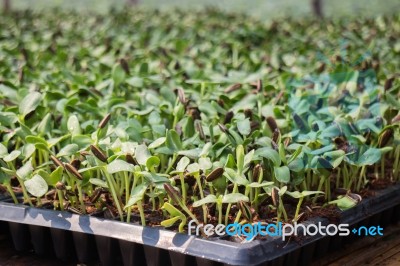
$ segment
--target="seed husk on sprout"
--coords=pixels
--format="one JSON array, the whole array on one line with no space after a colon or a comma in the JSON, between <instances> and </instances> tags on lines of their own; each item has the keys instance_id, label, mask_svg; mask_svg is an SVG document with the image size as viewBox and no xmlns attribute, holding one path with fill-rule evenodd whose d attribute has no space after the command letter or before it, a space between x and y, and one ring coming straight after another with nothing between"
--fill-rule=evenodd
<instances>
[{"instance_id":1,"label":"seed husk on sprout","mask_svg":"<svg viewBox=\"0 0 400 266\"><path fill-rule=\"evenodd\" d=\"M101 149L93 145L90 145L90 148L92 152L99 160L103 162L107 162L107 157L103 152L102 150L101 152Z\"/></svg>"}]
</instances>

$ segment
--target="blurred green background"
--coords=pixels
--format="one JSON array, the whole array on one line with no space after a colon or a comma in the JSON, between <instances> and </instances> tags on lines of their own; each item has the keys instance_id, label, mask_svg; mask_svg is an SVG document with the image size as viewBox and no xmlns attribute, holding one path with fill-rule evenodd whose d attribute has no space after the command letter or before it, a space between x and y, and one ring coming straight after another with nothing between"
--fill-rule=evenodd
<instances>
[{"instance_id":1,"label":"blurred green background","mask_svg":"<svg viewBox=\"0 0 400 266\"><path fill-rule=\"evenodd\" d=\"M267 19L285 16L303 17L312 15L310 0L211 0L139 0L139 7L145 9L152 9L157 8L162 10L175 8L188 9L198 9L208 7L214 7L231 12L245 12L262 19ZM382 14L391 14L400 12L400 0L325 0L323 3L323 10L325 15L329 17L354 16L367 16L369 17ZM58 7L65 9L73 9L81 11L86 11L105 12L112 7L119 9L124 7L125 0L11 0L13 9L26 9L24 8L40 9Z\"/></svg>"}]
</instances>

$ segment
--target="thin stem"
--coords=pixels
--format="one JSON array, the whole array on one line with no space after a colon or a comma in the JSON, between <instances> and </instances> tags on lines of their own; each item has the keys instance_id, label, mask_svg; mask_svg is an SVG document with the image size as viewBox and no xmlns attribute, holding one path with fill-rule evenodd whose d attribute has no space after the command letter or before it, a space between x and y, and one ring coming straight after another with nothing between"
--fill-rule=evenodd
<instances>
[{"instance_id":1,"label":"thin stem","mask_svg":"<svg viewBox=\"0 0 400 266\"><path fill-rule=\"evenodd\" d=\"M339 168L337 169L336 180L336 188L339 188L340 184L340 180L341 168Z\"/></svg>"},{"instance_id":2,"label":"thin stem","mask_svg":"<svg viewBox=\"0 0 400 266\"><path fill-rule=\"evenodd\" d=\"M197 175L195 177L197 184L199 188L199 191L201 199L205 198L204 197L204 194L201 183L200 177L201 176ZM203 221L205 225L207 222L207 216L208 210L206 205L205 204L202 206L203 212Z\"/></svg>"},{"instance_id":3,"label":"thin stem","mask_svg":"<svg viewBox=\"0 0 400 266\"><path fill-rule=\"evenodd\" d=\"M81 211L82 209L83 214L86 214L86 208L84 203L82 190L80 182L78 183L77 184L78 194L79 200L81 207Z\"/></svg>"},{"instance_id":4,"label":"thin stem","mask_svg":"<svg viewBox=\"0 0 400 266\"><path fill-rule=\"evenodd\" d=\"M238 223L242 214L241 210L240 209L237 213L236 217L234 222L237 223Z\"/></svg>"},{"instance_id":5,"label":"thin stem","mask_svg":"<svg viewBox=\"0 0 400 266\"><path fill-rule=\"evenodd\" d=\"M346 164L344 164L343 167L343 178L344 188L349 189L349 174Z\"/></svg>"},{"instance_id":6,"label":"thin stem","mask_svg":"<svg viewBox=\"0 0 400 266\"><path fill-rule=\"evenodd\" d=\"M118 212L120 216L120 220L123 221L123 212L120 204L120 200L118 196L117 195L112 179L113 179L111 175L105 170L103 171L106 177L107 182L110 190L111 190L112 196L114 198L114 202L117 208Z\"/></svg>"},{"instance_id":7,"label":"thin stem","mask_svg":"<svg viewBox=\"0 0 400 266\"><path fill-rule=\"evenodd\" d=\"M131 215L132 208L130 206L127 210L127 223L130 223Z\"/></svg>"},{"instance_id":8,"label":"thin stem","mask_svg":"<svg viewBox=\"0 0 400 266\"><path fill-rule=\"evenodd\" d=\"M358 173L358 168L355 166L350 166L351 173L349 178L348 189L352 189L353 182L356 177L357 179ZM355 187L354 189L356 189Z\"/></svg>"},{"instance_id":9,"label":"thin stem","mask_svg":"<svg viewBox=\"0 0 400 266\"><path fill-rule=\"evenodd\" d=\"M186 204L187 197L187 193L185 183L184 177L183 173L180 173L179 175L181 183L181 186L182 196L184 204Z\"/></svg>"},{"instance_id":10,"label":"thin stem","mask_svg":"<svg viewBox=\"0 0 400 266\"><path fill-rule=\"evenodd\" d=\"M231 205L233 204L229 203L226 211L225 220L225 225L228 225L229 213L230 213ZM235 183L234 186L232 193L237 193L238 187L237 183Z\"/></svg>"},{"instance_id":11,"label":"thin stem","mask_svg":"<svg viewBox=\"0 0 400 266\"><path fill-rule=\"evenodd\" d=\"M295 214L294 220L298 221L297 220L298 216L302 203L304 199L304 197L300 197L298 202Z\"/></svg>"},{"instance_id":12,"label":"thin stem","mask_svg":"<svg viewBox=\"0 0 400 266\"><path fill-rule=\"evenodd\" d=\"M181 204L181 208L197 223L195 224L199 224L198 220L197 219L193 213L186 207L186 205Z\"/></svg>"},{"instance_id":13,"label":"thin stem","mask_svg":"<svg viewBox=\"0 0 400 266\"><path fill-rule=\"evenodd\" d=\"M23 180L21 180L17 175L17 178L19 182L23 193L24 199L32 208L33 206L33 205L30 198L28 194L25 186Z\"/></svg>"},{"instance_id":14,"label":"thin stem","mask_svg":"<svg viewBox=\"0 0 400 266\"><path fill-rule=\"evenodd\" d=\"M41 207L42 206L42 202L40 197L38 197L36 198L37 202L37 207Z\"/></svg>"},{"instance_id":15,"label":"thin stem","mask_svg":"<svg viewBox=\"0 0 400 266\"><path fill-rule=\"evenodd\" d=\"M307 190L307 186L305 180L303 180L301 184L302 186L302 190Z\"/></svg>"},{"instance_id":16,"label":"thin stem","mask_svg":"<svg viewBox=\"0 0 400 266\"><path fill-rule=\"evenodd\" d=\"M312 186L313 188L316 184L318 179L318 176L312 171L311 175L312 173Z\"/></svg>"},{"instance_id":17,"label":"thin stem","mask_svg":"<svg viewBox=\"0 0 400 266\"><path fill-rule=\"evenodd\" d=\"M218 211L218 223L221 224L222 222L222 203L217 203Z\"/></svg>"},{"instance_id":18,"label":"thin stem","mask_svg":"<svg viewBox=\"0 0 400 266\"><path fill-rule=\"evenodd\" d=\"M168 174L171 170L175 162L178 157L176 153L174 153L172 158L168 165L168 167L165 172L166 173Z\"/></svg>"},{"instance_id":19,"label":"thin stem","mask_svg":"<svg viewBox=\"0 0 400 266\"><path fill-rule=\"evenodd\" d=\"M320 182L317 190L320 191L321 191L323 186L325 182L326 177L325 176L321 176ZM315 196L312 203L315 204L316 200L317 200L317 196Z\"/></svg>"},{"instance_id":20,"label":"thin stem","mask_svg":"<svg viewBox=\"0 0 400 266\"><path fill-rule=\"evenodd\" d=\"M326 191L325 195L325 199L328 201L330 201L330 179L329 176L325 183L325 191Z\"/></svg>"},{"instance_id":21,"label":"thin stem","mask_svg":"<svg viewBox=\"0 0 400 266\"><path fill-rule=\"evenodd\" d=\"M18 204L18 201L12 188L10 184L9 183L5 184L5 185L7 189L15 204Z\"/></svg>"},{"instance_id":22,"label":"thin stem","mask_svg":"<svg viewBox=\"0 0 400 266\"><path fill-rule=\"evenodd\" d=\"M307 170L306 178L307 182L306 180L306 185L308 185L307 189L308 191L310 187L311 189L312 183L311 174L311 170Z\"/></svg>"},{"instance_id":23,"label":"thin stem","mask_svg":"<svg viewBox=\"0 0 400 266\"><path fill-rule=\"evenodd\" d=\"M283 214L285 221L288 221L288 217L282 201L282 199L283 198L279 197L279 208Z\"/></svg>"},{"instance_id":24,"label":"thin stem","mask_svg":"<svg viewBox=\"0 0 400 266\"><path fill-rule=\"evenodd\" d=\"M130 182L129 177L127 172L123 172L125 184L125 202L126 204L129 200L130 196Z\"/></svg>"},{"instance_id":25,"label":"thin stem","mask_svg":"<svg viewBox=\"0 0 400 266\"><path fill-rule=\"evenodd\" d=\"M277 208L277 224L280 222L281 218L281 213L282 213L280 208L280 204Z\"/></svg>"},{"instance_id":26,"label":"thin stem","mask_svg":"<svg viewBox=\"0 0 400 266\"><path fill-rule=\"evenodd\" d=\"M150 191L152 206L152 210L155 211L156 209L156 205L155 198L153 193L153 189L152 185L148 186L150 187Z\"/></svg>"},{"instance_id":27,"label":"thin stem","mask_svg":"<svg viewBox=\"0 0 400 266\"><path fill-rule=\"evenodd\" d=\"M146 224L144 212L142 204L142 201L138 201L138 204L137 204L139 211L141 219L142 226L146 226Z\"/></svg>"},{"instance_id":28,"label":"thin stem","mask_svg":"<svg viewBox=\"0 0 400 266\"><path fill-rule=\"evenodd\" d=\"M257 213L258 211L258 204L259 204L258 200L260 189L261 188L257 188L255 189L254 202L253 200L254 204L254 207L256 211ZM258 183L261 183L263 179L263 171L260 171L260 174L258 179Z\"/></svg>"},{"instance_id":29,"label":"thin stem","mask_svg":"<svg viewBox=\"0 0 400 266\"><path fill-rule=\"evenodd\" d=\"M360 191L363 179L364 179L365 172L366 170L366 166L362 166L360 173L358 182L357 187L357 191Z\"/></svg>"},{"instance_id":30,"label":"thin stem","mask_svg":"<svg viewBox=\"0 0 400 266\"><path fill-rule=\"evenodd\" d=\"M64 196L62 190L57 189L57 193L60 206L61 211L64 211L64 198L63 198Z\"/></svg>"}]
</instances>

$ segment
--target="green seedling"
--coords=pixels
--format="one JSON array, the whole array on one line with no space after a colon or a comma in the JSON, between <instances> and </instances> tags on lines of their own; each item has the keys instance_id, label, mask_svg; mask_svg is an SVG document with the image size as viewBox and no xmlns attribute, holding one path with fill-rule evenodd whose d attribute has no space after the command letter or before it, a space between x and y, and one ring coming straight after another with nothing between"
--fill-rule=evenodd
<instances>
[{"instance_id":1,"label":"green seedling","mask_svg":"<svg viewBox=\"0 0 400 266\"><path fill-rule=\"evenodd\" d=\"M294 198L296 198L299 200L297 205L296 210L294 217L294 221L297 221L299 216L300 209L303 201L305 197L312 195L318 194L322 194L325 192L319 191L304 191L300 192L296 191L292 192L286 191L287 192L285 193Z\"/></svg>"},{"instance_id":2,"label":"green seedling","mask_svg":"<svg viewBox=\"0 0 400 266\"><path fill-rule=\"evenodd\" d=\"M217 220L222 223L237 222L256 222L260 210L277 209L267 215L271 220L288 222L298 220L305 200L322 208L330 203L345 209L355 206L361 199L354 193L373 188L370 183L400 180L399 83L392 71L400 68L396 44L388 50L386 39L397 39L395 32L382 30L384 22L399 23L399 17L384 17L378 21L354 17L350 31L347 20L327 21L328 31L315 28L312 21L277 21L282 31L276 30L273 22L267 31L263 22L220 12L202 13L158 12L139 10L133 15L128 11L93 16L84 24L78 22L88 15L60 11L5 15L0 20L1 37L0 93L0 183L15 202L39 206L50 198L55 209L82 214L107 210L109 214L127 222L137 213L143 226L151 224L171 226L179 223L180 232L189 218L198 218L204 223ZM374 57L361 57L360 51L365 51L368 35L354 32L374 32ZM338 56L336 36L347 36L351 42ZM339 188L354 192L342 194L340 198L332 199L332 192ZM146 215L151 212L163 215L159 222L149 221ZM311 40L296 42L296 50L287 39L300 37ZM192 206L202 207L202 215L192 213ZM288 200L289 195L298 199L297 205ZM294 216L284 209L292 204ZM328 40L317 50L316 42ZM57 196L51 197L47 193L55 190ZM123 42L128 38L134 38L134 42ZM57 23L62 18L62 31ZM93 29L100 29L93 38ZM145 22L141 17L153 17ZM201 34L210 31L216 34Z\"/></svg>"},{"instance_id":3,"label":"green seedling","mask_svg":"<svg viewBox=\"0 0 400 266\"><path fill-rule=\"evenodd\" d=\"M161 222L160 224L165 227L169 227L173 225L178 221L180 220L181 221L179 225L179 232L183 232L184 231L184 227L186 224L186 220L187 220L185 215L172 205L167 202L166 201L162 207L163 210L166 210L170 215L172 217L168 219Z\"/></svg>"}]
</instances>

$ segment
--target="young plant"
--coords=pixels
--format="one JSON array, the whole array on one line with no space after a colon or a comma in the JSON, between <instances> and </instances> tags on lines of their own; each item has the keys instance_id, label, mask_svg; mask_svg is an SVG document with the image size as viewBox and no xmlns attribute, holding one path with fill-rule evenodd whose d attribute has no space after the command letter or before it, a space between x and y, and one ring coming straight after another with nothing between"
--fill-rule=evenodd
<instances>
[{"instance_id":1,"label":"young plant","mask_svg":"<svg viewBox=\"0 0 400 266\"><path fill-rule=\"evenodd\" d=\"M211 194L200 200L193 203L193 207L197 207L207 205L205 204L215 203L218 211L218 224L222 224L223 213L223 209L222 208L224 203L228 204L228 208L232 203L237 203L241 201L244 202L248 202L249 198L246 196L240 193L231 193L229 194L216 196ZM227 218L225 218L225 225L228 225Z\"/></svg>"},{"instance_id":2,"label":"young plant","mask_svg":"<svg viewBox=\"0 0 400 266\"><path fill-rule=\"evenodd\" d=\"M195 215L190 211L182 200L182 197L177 190L174 189L170 184L166 183L163 186L168 195L173 202L178 205L194 220L196 224L200 224Z\"/></svg>"},{"instance_id":3,"label":"young plant","mask_svg":"<svg viewBox=\"0 0 400 266\"><path fill-rule=\"evenodd\" d=\"M186 225L186 220L187 222L186 216L180 211L172 205L167 202L166 201L162 207L162 209L167 211L169 214L171 218L167 219L168 220L163 220L160 224L165 227L169 227L173 225L178 221L180 220L182 222L180 222L178 231L181 232L185 231L184 230L184 226Z\"/></svg>"},{"instance_id":4,"label":"young plant","mask_svg":"<svg viewBox=\"0 0 400 266\"><path fill-rule=\"evenodd\" d=\"M304 191L300 192L296 191L292 192L286 191L287 192L285 193L294 198L296 198L299 200L297 205L296 210L293 221L297 221L298 219L298 217L302 203L305 197L312 195L318 194L322 194L325 192L319 191Z\"/></svg>"}]
</instances>

